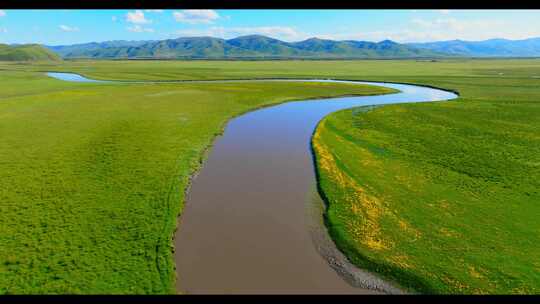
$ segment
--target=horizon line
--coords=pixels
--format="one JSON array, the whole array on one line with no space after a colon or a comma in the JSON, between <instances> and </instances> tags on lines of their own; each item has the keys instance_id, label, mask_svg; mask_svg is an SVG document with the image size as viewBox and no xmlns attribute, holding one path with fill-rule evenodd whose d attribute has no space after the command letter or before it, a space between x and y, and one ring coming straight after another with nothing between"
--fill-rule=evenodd
<instances>
[{"instance_id":1,"label":"horizon line","mask_svg":"<svg viewBox=\"0 0 540 304\"><path fill-rule=\"evenodd\" d=\"M268 38L282 42L289 43L296 43L314 39L339 42L348 42L352 41L357 42L361 42L380 43L386 41L393 42L399 44L422 44L442 42L460 41L465 42L482 42L494 40L520 41L534 39L539 39L540 37L535 36L519 39L497 38L493 38L481 40L466 40L460 39L440 40L436 40L424 42L400 42L390 39L385 39L378 41L346 39L342 40L326 39L315 36L301 40L291 41L287 41L265 35L257 34L249 34L234 37L232 38L225 38L213 36L180 36L176 38L137 40L127 40L119 39L113 40L93 41L68 44L54 44L30 42L26 43L4 43L0 42L0 44L15 45L38 44L48 46L61 46L76 45L94 43L102 43L118 41L135 42L143 41L147 42L156 41L173 40L185 38L210 38L223 40L225 41L232 40L244 37L256 36Z\"/></svg>"}]
</instances>

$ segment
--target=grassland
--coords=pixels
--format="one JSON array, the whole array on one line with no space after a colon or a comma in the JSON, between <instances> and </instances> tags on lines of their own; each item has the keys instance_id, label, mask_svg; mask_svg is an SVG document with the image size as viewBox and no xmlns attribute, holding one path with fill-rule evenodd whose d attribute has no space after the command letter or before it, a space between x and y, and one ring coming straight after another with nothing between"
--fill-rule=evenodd
<instances>
[{"instance_id":1,"label":"grassland","mask_svg":"<svg viewBox=\"0 0 540 304\"><path fill-rule=\"evenodd\" d=\"M361 108L342 111L330 115L321 122L313 138L320 188L328 204L327 222L331 235L341 249L355 265L377 272L409 289L423 293L466 294L538 294L540 290L540 222L540 111L538 90L532 91L527 80L497 78L493 82L505 89L498 88L481 79L470 79L468 84L446 85L445 81L433 80L430 84L443 85L466 93L456 102L398 105L377 108L366 112Z\"/></svg>"},{"instance_id":2,"label":"grassland","mask_svg":"<svg viewBox=\"0 0 540 304\"><path fill-rule=\"evenodd\" d=\"M2 140L0 148L0 219L2 230L0 237L0 293L174 293L174 270L171 241L190 175L198 168L203 152L230 117L252 109L289 100L331 95L380 93L385 91L375 87L312 83L186 84L110 84L70 83L48 78L42 73L4 70L0 75L0 129Z\"/></svg>"},{"instance_id":3,"label":"grassland","mask_svg":"<svg viewBox=\"0 0 540 304\"><path fill-rule=\"evenodd\" d=\"M271 78L332 77L330 78L399 81L422 83L437 83L451 87L456 84L460 84L460 89L467 89L468 80L472 78L481 81L487 81L492 83L494 87L498 87L497 83L511 84L512 80L521 82L523 87L531 87L538 83L540 75L540 59L482 60L455 59L432 62L428 61L400 60L308 61L299 60L293 61L170 61L144 60L114 61L65 61L61 63L52 62L32 63L19 63L3 64L1 68L40 71L61 71L76 72L97 79L128 80L167 80L220 79ZM475 83L471 83L470 88L475 87Z\"/></svg>"},{"instance_id":4,"label":"grassland","mask_svg":"<svg viewBox=\"0 0 540 304\"><path fill-rule=\"evenodd\" d=\"M327 118L320 126L315 141L322 188L330 204L328 216L333 238L354 263L369 268L418 291L433 293L538 293L540 284L540 226L539 222L540 138L540 60L451 60L430 62L386 61L273 61L269 62L177 61L79 61L56 63L1 63L0 127L3 143L0 147L0 218L6 231L0 235L0 293L59 292L170 293L173 279L169 242L189 174L197 167L201 153L228 118L249 109L289 99L321 95L351 93L351 87L323 87L306 84L195 84L119 85L71 84L45 78L35 71L73 71L96 79L143 80L235 79L256 78L327 78L389 81L425 84L460 91L461 98L451 102L388 106L361 114L358 110L341 112ZM320 165L321 154L329 156L328 171ZM347 201L358 193L358 200Z\"/></svg>"}]
</instances>

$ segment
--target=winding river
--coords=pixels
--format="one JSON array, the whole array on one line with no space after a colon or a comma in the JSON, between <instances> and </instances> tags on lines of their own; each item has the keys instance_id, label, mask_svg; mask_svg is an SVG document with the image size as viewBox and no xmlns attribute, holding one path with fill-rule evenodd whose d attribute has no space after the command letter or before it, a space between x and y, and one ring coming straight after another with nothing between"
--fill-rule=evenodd
<instances>
[{"instance_id":1,"label":"winding river","mask_svg":"<svg viewBox=\"0 0 540 304\"><path fill-rule=\"evenodd\" d=\"M398 89L399 93L386 95L333 98L290 102L250 112L229 121L223 135L216 139L201 170L192 182L175 237L175 256L177 272L177 288L179 292L199 294L217 293L222 294L234 293L245 294L253 293L338 294L402 293L400 289L350 264L330 239L322 221L324 205L316 191L316 180L310 144L311 136L317 124L324 116L339 110L359 106L450 100L458 96L453 93L433 88L403 84L309 79L308 81L328 81L367 84ZM95 81L72 73L48 73L49 76L68 81ZM307 81L303 80L274 80L279 81Z\"/></svg>"}]
</instances>

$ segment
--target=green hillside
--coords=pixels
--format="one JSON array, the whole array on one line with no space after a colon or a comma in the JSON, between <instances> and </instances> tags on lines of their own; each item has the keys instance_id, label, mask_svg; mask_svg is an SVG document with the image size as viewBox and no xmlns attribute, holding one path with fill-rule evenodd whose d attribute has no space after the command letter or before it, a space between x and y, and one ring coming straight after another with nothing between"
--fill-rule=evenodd
<instances>
[{"instance_id":1,"label":"green hillside","mask_svg":"<svg viewBox=\"0 0 540 304\"><path fill-rule=\"evenodd\" d=\"M0 44L0 61L57 61L62 60L57 54L50 50L40 45L36 44L32 44L20 45L12 46L4 44Z\"/></svg>"}]
</instances>

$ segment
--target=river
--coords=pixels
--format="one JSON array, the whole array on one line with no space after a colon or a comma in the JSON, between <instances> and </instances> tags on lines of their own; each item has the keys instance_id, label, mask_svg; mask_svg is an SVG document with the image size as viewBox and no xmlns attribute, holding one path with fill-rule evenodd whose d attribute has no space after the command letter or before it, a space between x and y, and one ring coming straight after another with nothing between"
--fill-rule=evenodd
<instances>
[{"instance_id":1,"label":"river","mask_svg":"<svg viewBox=\"0 0 540 304\"><path fill-rule=\"evenodd\" d=\"M323 204L316 190L316 179L310 145L310 140L317 123L328 114L343 109L359 106L450 100L458 97L454 93L433 88L404 84L373 82L338 81L387 87L399 90L397 94L333 98L289 102L247 113L229 121L222 136L216 139L201 170L192 182L175 237L175 258L177 273L177 291L185 293L203 294L214 293L222 294L279 293L307 294L382 293L402 293L399 288L351 265L329 238L322 220ZM67 73L48 73L52 77L72 81L86 81L84 77ZM308 81L337 81L309 79Z\"/></svg>"}]
</instances>

